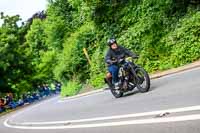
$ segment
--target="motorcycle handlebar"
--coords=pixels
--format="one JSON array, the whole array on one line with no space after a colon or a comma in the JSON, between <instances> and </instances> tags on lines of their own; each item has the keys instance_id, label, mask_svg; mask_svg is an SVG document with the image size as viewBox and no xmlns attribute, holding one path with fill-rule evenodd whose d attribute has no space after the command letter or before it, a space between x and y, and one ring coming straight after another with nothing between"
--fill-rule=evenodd
<instances>
[{"instance_id":1,"label":"motorcycle handlebar","mask_svg":"<svg viewBox=\"0 0 200 133\"><path fill-rule=\"evenodd\" d=\"M121 58L119 58L114 60L110 60L109 62L106 62L112 64L117 63L123 63L121 62L125 61L125 57ZM127 58L138 59L139 57L139 56L135 56L133 57L129 57Z\"/></svg>"}]
</instances>

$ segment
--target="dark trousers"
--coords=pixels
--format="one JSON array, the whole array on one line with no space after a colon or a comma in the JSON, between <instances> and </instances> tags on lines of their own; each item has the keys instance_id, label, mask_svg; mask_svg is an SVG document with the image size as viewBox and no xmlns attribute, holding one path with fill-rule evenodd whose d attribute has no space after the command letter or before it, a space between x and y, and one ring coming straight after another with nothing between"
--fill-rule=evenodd
<instances>
[{"instance_id":1,"label":"dark trousers","mask_svg":"<svg viewBox=\"0 0 200 133\"><path fill-rule=\"evenodd\" d=\"M111 65L108 67L108 71L111 73L112 77L112 82L113 84L118 82L118 77L119 67L116 65Z\"/></svg>"}]
</instances>

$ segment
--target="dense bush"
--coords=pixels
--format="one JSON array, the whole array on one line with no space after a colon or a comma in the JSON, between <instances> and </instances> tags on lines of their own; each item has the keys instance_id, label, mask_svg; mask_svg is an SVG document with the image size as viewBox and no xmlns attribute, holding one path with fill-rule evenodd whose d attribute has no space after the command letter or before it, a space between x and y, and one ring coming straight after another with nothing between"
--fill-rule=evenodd
<instances>
[{"instance_id":1,"label":"dense bush","mask_svg":"<svg viewBox=\"0 0 200 133\"><path fill-rule=\"evenodd\" d=\"M80 83L77 81L73 81L71 80L67 82L64 82L63 87L62 85L61 96L64 97L74 95L75 95L80 91L81 87Z\"/></svg>"},{"instance_id":2,"label":"dense bush","mask_svg":"<svg viewBox=\"0 0 200 133\"><path fill-rule=\"evenodd\" d=\"M163 43L165 43L166 47L169 47L166 49L170 50L170 52L168 58L168 62L169 63L165 62L166 66L167 64L171 64L171 66L175 67L186 64L194 61L200 58L200 49L199 51L200 46L200 42L199 38L200 32L200 12L190 12L181 19L180 20L179 25L178 23L174 31L170 32L167 36L163 38Z\"/></svg>"}]
</instances>

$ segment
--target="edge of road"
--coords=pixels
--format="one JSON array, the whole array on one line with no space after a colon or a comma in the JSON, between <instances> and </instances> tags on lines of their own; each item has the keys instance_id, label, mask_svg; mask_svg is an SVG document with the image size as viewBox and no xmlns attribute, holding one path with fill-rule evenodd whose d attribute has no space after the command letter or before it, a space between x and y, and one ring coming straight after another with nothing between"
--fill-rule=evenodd
<instances>
[{"instance_id":1,"label":"edge of road","mask_svg":"<svg viewBox=\"0 0 200 133\"><path fill-rule=\"evenodd\" d=\"M161 78L161 77L177 73L188 70L193 69L199 67L200 67L200 60L198 60L192 63L188 64L175 68L174 68L160 72L152 74L150 74L150 79L154 79ZM92 94L101 92L107 89L107 87L103 87L102 89L98 89L98 90L91 91L84 93L69 97L61 98L60 100L62 101L70 99L72 99L85 96L90 95Z\"/></svg>"}]
</instances>

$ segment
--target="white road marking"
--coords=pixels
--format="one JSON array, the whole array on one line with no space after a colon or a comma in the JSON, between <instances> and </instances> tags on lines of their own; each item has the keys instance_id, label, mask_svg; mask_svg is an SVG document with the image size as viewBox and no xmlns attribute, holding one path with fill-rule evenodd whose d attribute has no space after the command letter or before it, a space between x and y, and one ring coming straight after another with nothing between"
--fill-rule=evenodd
<instances>
[{"instance_id":1,"label":"white road marking","mask_svg":"<svg viewBox=\"0 0 200 133\"><path fill-rule=\"evenodd\" d=\"M174 117L160 118L143 119L137 120L133 120L114 122L108 122L106 123L102 120L109 120L125 118L129 118L147 116L156 115L164 112L175 113L185 112L192 111L196 111L200 110L200 106L190 106L192 107L187 107L181 108L171 109L156 111L148 112L133 114L121 115L117 116L101 117L94 118L88 119L74 120L62 121L42 122L37 122L17 123L15 125L9 124L9 119L3 122L6 127L22 129L57 129L76 128L86 128L97 127L114 126L118 126L134 124L151 124L155 123L174 122L192 120L199 120L200 118L200 114L192 115L187 115ZM73 125L73 124L77 123L78 122L96 122L94 121L103 121L100 123L96 124L92 123L93 124L87 124ZM71 123L72 125L63 126L52 126L54 125L47 126L45 125L52 124L65 124L67 123Z\"/></svg>"},{"instance_id":2,"label":"white road marking","mask_svg":"<svg viewBox=\"0 0 200 133\"><path fill-rule=\"evenodd\" d=\"M141 117L145 116L156 115L167 112L172 113L178 113L182 112L195 111L200 110L200 106L190 106L192 107L187 107L181 108L171 109L156 111L140 113L133 114L119 115L115 116L101 117L94 118L88 119L75 120L59 121L43 122L31 122L21 123L21 125L41 125L58 124L72 123L87 122L97 121L108 120L119 119L126 118Z\"/></svg>"},{"instance_id":3,"label":"white road marking","mask_svg":"<svg viewBox=\"0 0 200 133\"><path fill-rule=\"evenodd\" d=\"M45 129L67 129L82 128L86 128L103 127L120 126L131 125L148 124L162 123L171 122L191 121L194 120L200 120L200 114L196 115L188 115L175 117L161 118L153 118L149 119L135 120L124 121L116 122L100 123L96 124L87 124L77 125L59 126L45 126L41 127L41 126L36 127L38 126L33 127L25 126L9 125L7 121L4 122L4 124L5 126L10 128L25 129L33 130L34 129L40 130Z\"/></svg>"},{"instance_id":4,"label":"white road marking","mask_svg":"<svg viewBox=\"0 0 200 133\"><path fill-rule=\"evenodd\" d=\"M22 111L19 112L14 115L11 116L11 118L13 118L17 117L17 116L22 114L27 111L32 110L32 109L37 107L41 105L52 101L58 98L58 96L55 97L50 99L37 104L32 106L28 108L26 108Z\"/></svg>"}]
</instances>

